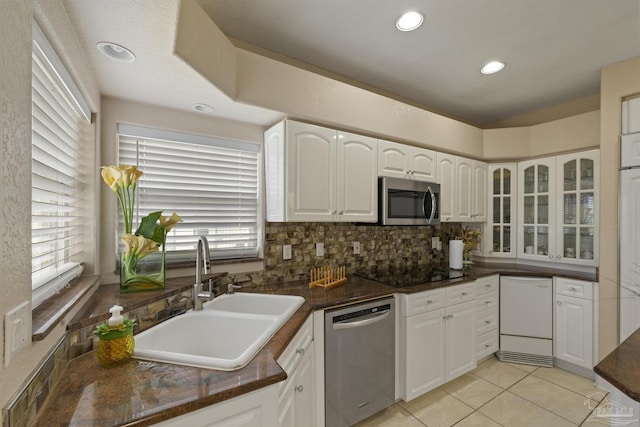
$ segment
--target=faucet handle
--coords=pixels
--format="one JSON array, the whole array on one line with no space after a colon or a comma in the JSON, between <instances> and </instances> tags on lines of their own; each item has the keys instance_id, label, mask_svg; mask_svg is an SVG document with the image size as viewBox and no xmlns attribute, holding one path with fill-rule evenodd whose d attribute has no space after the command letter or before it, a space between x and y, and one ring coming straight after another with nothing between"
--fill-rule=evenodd
<instances>
[{"instance_id":1,"label":"faucet handle","mask_svg":"<svg viewBox=\"0 0 640 427\"><path fill-rule=\"evenodd\" d=\"M227 287L227 294L234 294L236 289L241 289L242 287L242 286L231 283L229 283Z\"/></svg>"}]
</instances>

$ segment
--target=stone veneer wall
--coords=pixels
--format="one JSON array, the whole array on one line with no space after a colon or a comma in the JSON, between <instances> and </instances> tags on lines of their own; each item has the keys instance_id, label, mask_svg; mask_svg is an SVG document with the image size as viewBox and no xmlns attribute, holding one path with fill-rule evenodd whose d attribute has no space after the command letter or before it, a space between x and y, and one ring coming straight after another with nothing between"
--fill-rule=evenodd
<instances>
[{"instance_id":1,"label":"stone veneer wall","mask_svg":"<svg viewBox=\"0 0 640 427\"><path fill-rule=\"evenodd\" d=\"M266 223L264 257L264 271L261 275L252 273L252 282L256 285L306 279L311 268L328 265L336 267L345 265L348 275L360 271L384 270L390 267L419 267L433 263L448 262L448 241L460 233L461 223L444 223L432 226L381 226L346 223L334 223L314 222L312 223ZM292 260L283 260L282 249L285 244L292 245ZM325 257L315 257L315 246L318 242L324 243ZM442 251L432 247L432 237L440 237L442 244ZM353 244L356 240L361 246L360 255L353 255Z\"/></svg>"}]
</instances>

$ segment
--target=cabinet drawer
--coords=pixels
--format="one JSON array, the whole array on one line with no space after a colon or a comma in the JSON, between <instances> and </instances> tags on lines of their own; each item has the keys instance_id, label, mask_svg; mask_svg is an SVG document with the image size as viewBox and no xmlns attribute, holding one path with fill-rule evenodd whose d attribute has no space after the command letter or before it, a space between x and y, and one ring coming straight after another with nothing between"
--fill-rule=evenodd
<instances>
[{"instance_id":1,"label":"cabinet drawer","mask_svg":"<svg viewBox=\"0 0 640 427\"><path fill-rule=\"evenodd\" d=\"M446 301L446 305L449 306L460 303L474 300L476 297L476 284L477 283L473 282L468 284L454 286L445 288Z\"/></svg>"},{"instance_id":2,"label":"cabinet drawer","mask_svg":"<svg viewBox=\"0 0 640 427\"><path fill-rule=\"evenodd\" d=\"M593 299L593 284L592 282L556 277L555 279L555 289L556 295L562 295L569 296L591 300Z\"/></svg>"},{"instance_id":3,"label":"cabinet drawer","mask_svg":"<svg viewBox=\"0 0 640 427\"><path fill-rule=\"evenodd\" d=\"M284 351L277 360L278 363L289 376L295 369L300 360L311 343L313 339L313 316L310 315Z\"/></svg>"},{"instance_id":4,"label":"cabinet drawer","mask_svg":"<svg viewBox=\"0 0 640 427\"><path fill-rule=\"evenodd\" d=\"M493 293L478 296L477 299L476 308L479 315L486 310L489 311L496 311L497 313L498 307L499 295L498 291Z\"/></svg>"},{"instance_id":5,"label":"cabinet drawer","mask_svg":"<svg viewBox=\"0 0 640 427\"><path fill-rule=\"evenodd\" d=\"M499 310L483 310L481 313L479 310L476 314L476 334L480 335L498 328L499 320Z\"/></svg>"},{"instance_id":6,"label":"cabinet drawer","mask_svg":"<svg viewBox=\"0 0 640 427\"><path fill-rule=\"evenodd\" d=\"M499 332L496 328L496 330L488 332L477 337L476 344L476 360L479 360L499 350Z\"/></svg>"},{"instance_id":7,"label":"cabinet drawer","mask_svg":"<svg viewBox=\"0 0 640 427\"><path fill-rule=\"evenodd\" d=\"M478 296L489 293L498 291L499 287L499 278L498 274L493 276L480 278L475 282L476 286L476 291Z\"/></svg>"},{"instance_id":8,"label":"cabinet drawer","mask_svg":"<svg viewBox=\"0 0 640 427\"><path fill-rule=\"evenodd\" d=\"M408 317L442 308L445 306L445 288L413 294L408 294L402 295L402 299L405 310L405 317Z\"/></svg>"}]
</instances>

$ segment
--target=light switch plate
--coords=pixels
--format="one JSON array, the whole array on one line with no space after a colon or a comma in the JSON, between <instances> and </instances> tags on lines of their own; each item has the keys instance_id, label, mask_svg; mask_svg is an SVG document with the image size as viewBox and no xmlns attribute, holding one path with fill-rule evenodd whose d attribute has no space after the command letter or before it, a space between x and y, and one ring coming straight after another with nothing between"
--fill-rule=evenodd
<instances>
[{"instance_id":1,"label":"light switch plate","mask_svg":"<svg viewBox=\"0 0 640 427\"><path fill-rule=\"evenodd\" d=\"M324 255L324 244L322 243L316 243L316 256L319 257L323 257Z\"/></svg>"},{"instance_id":2,"label":"light switch plate","mask_svg":"<svg viewBox=\"0 0 640 427\"><path fill-rule=\"evenodd\" d=\"M356 255L360 254L360 242L354 241L353 244L353 254Z\"/></svg>"},{"instance_id":3,"label":"light switch plate","mask_svg":"<svg viewBox=\"0 0 640 427\"><path fill-rule=\"evenodd\" d=\"M283 259L286 260L290 260L292 257L292 250L291 245L283 245Z\"/></svg>"},{"instance_id":4,"label":"light switch plate","mask_svg":"<svg viewBox=\"0 0 640 427\"><path fill-rule=\"evenodd\" d=\"M19 352L31 342L31 328L30 321L31 315L28 301L26 301L15 308L5 313L4 323L5 327L4 335L5 339L4 354L4 364L5 368L9 366L10 361L16 357Z\"/></svg>"}]
</instances>

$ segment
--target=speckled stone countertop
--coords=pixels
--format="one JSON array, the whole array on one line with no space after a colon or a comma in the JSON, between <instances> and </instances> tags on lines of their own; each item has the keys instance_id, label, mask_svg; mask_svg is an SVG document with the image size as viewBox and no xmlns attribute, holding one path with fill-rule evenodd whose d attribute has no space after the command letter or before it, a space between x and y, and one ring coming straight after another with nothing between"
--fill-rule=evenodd
<instances>
[{"instance_id":1,"label":"speckled stone countertop","mask_svg":"<svg viewBox=\"0 0 640 427\"><path fill-rule=\"evenodd\" d=\"M363 301L399 293L411 293L468 282L480 277L499 273L538 276L560 275L586 280L597 280L596 276L509 266L476 265L465 277L403 288L395 288L367 279L351 276L345 285L328 290L317 288L309 289L307 282L302 281L253 288L245 286L244 291L299 295L305 298L305 303L274 336L247 366L239 370L227 372L133 359L122 365L110 368L101 368L93 351L72 360L69 364L63 379L50 393L44 406L32 426L58 426L107 427L123 425L140 427L154 424L258 389L285 380L286 374L277 363L277 359L310 314L314 311ZM103 301L99 304L110 305L111 301Z\"/></svg>"},{"instance_id":2,"label":"speckled stone countertop","mask_svg":"<svg viewBox=\"0 0 640 427\"><path fill-rule=\"evenodd\" d=\"M630 336L593 368L595 372L633 400L640 402L640 328Z\"/></svg>"}]
</instances>

